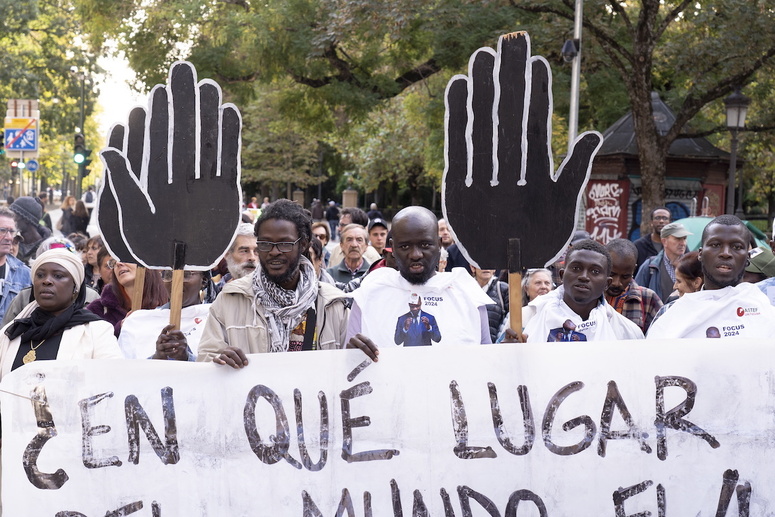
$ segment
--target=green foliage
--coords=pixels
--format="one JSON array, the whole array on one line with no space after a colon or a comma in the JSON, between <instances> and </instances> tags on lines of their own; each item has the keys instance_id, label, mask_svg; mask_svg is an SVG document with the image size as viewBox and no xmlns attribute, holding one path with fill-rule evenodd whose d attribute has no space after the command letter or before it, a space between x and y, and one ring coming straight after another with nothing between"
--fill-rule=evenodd
<instances>
[{"instance_id":1,"label":"green foliage","mask_svg":"<svg viewBox=\"0 0 775 517\"><path fill-rule=\"evenodd\" d=\"M96 55L83 44L80 22L73 5L67 0L47 2L35 0L18 1L0 0L0 44L3 50L0 54L0 101L4 107L9 99L38 99L41 117L40 126L40 146L39 159L41 166L38 176L54 180L61 175L61 167L54 167L55 158L61 151L59 142L70 141L71 148L73 131L80 123L80 107L81 85L79 78L70 71L73 67L85 73L85 114L87 118L92 114L97 96L94 82L89 79L99 72L96 63Z\"/></svg>"},{"instance_id":2,"label":"green foliage","mask_svg":"<svg viewBox=\"0 0 775 517\"><path fill-rule=\"evenodd\" d=\"M408 106L399 97L384 103L382 109L373 111L369 120L353 128L345 138L341 138L334 142L335 146L347 157L353 168L350 175L355 186L368 191L376 190L380 184L398 182L410 188L415 188L424 182L424 157L423 152L426 129L423 125L412 122L411 117L407 115Z\"/></svg>"},{"instance_id":3,"label":"green foliage","mask_svg":"<svg viewBox=\"0 0 775 517\"><path fill-rule=\"evenodd\" d=\"M243 182L293 183L302 187L317 181L313 173L318 169L319 153L319 145L315 138L302 130L298 124L290 123L279 116L277 104L278 94L276 90L262 89L255 100L242 109L243 124L242 171Z\"/></svg>"},{"instance_id":4,"label":"green foliage","mask_svg":"<svg viewBox=\"0 0 775 517\"><path fill-rule=\"evenodd\" d=\"M569 66L562 63L558 50L572 34L573 1L563 0L268 0L258 3L241 0L74 0L86 22L91 43L99 45L111 37L119 41L140 81L147 86L164 81L170 62L185 57L195 63L202 77L213 77L244 107L246 174L253 179L264 177L263 164L284 153L275 142L283 136L296 143L302 156L312 155L313 141L330 140L342 154L341 161L327 171L350 169L352 180L367 190L390 181L420 185L439 180L443 166L443 90L448 77L465 71L469 55L481 46L494 46L499 35L515 30L527 30L532 36L533 54L546 56L554 70L555 116L553 149L560 155L566 149L564 120L568 111ZM771 112L775 104L765 79L772 74L771 56L775 54L775 16L771 0L716 0L710 3L681 0L589 0L585 2L579 130L606 128L631 109L636 114L643 153L644 201L647 206L661 202L665 153L671 141L684 131L719 128L722 112L720 101L736 86L750 83L760 90L756 96ZM650 93L656 90L677 113L679 123L668 135L658 135L650 117ZM286 172L275 180L305 182L309 158L270 166ZM775 126L773 114L761 114L758 123ZM334 164L336 154L326 153L326 160ZM267 99L265 87L277 88Z\"/></svg>"},{"instance_id":5,"label":"green foliage","mask_svg":"<svg viewBox=\"0 0 775 517\"><path fill-rule=\"evenodd\" d=\"M276 80L290 78L297 84L283 94L293 98L300 86L313 88L304 95L311 101L303 105L319 104L332 112L345 111L353 121L361 120L384 99L393 97L416 82L446 68L461 68L475 49L486 43L493 43L504 30L515 25L517 13L509 6L485 5L464 0L430 1L386 0L269 0L260 4L239 0L222 1L182 0L128 1L120 0L77 0L95 38L114 37L130 58L130 64L144 84L161 82L171 61L185 56L195 64L201 75L215 78L242 101L253 96L252 82L259 81L268 84Z\"/></svg>"}]
</instances>

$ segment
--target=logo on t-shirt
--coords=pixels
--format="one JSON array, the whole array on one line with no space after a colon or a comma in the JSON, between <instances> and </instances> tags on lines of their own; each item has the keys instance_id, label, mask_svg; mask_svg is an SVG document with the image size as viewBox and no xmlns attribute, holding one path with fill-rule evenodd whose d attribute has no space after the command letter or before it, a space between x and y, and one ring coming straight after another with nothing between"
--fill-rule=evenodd
<instances>
[{"instance_id":1,"label":"logo on t-shirt","mask_svg":"<svg viewBox=\"0 0 775 517\"><path fill-rule=\"evenodd\" d=\"M746 316L754 316L760 314L758 307L738 307L736 311L737 316L741 317Z\"/></svg>"}]
</instances>

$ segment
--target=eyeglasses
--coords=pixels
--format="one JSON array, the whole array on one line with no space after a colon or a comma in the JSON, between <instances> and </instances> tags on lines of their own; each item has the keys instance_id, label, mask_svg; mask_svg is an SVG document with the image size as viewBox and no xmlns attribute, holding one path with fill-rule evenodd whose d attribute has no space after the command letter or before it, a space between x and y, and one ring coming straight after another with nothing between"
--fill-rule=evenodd
<instances>
[{"instance_id":1,"label":"eyeglasses","mask_svg":"<svg viewBox=\"0 0 775 517\"><path fill-rule=\"evenodd\" d=\"M15 234L17 230L14 228L0 228L0 238L1 238L9 234Z\"/></svg>"},{"instance_id":2,"label":"eyeglasses","mask_svg":"<svg viewBox=\"0 0 775 517\"><path fill-rule=\"evenodd\" d=\"M163 270L161 273L162 280L166 282L171 282L173 277L173 271L169 270ZM183 277L185 281L189 281L195 277L199 272L197 271L184 271Z\"/></svg>"},{"instance_id":3,"label":"eyeglasses","mask_svg":"<svg viewBox=\"0 0 775 517\"><path fill-rule=\"evenodd\" d=\"M301 237L295 241L291 242L285 242L257 241L257 247L260 252L269 252L276 246L279 251L283 253L287 253L292 251L294 247L301 239Z\"/></svg>"}]
</instances>

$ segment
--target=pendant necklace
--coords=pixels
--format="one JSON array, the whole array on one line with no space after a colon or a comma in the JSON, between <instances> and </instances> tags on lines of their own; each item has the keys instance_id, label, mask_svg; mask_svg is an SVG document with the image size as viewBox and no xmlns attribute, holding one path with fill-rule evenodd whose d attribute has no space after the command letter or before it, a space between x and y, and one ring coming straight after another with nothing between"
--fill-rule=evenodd
<instances>
[{"instance_id":1,"label":"pendant necklace","mask_svg":"<svg viewBox=\"0 0 775 517\"><path fill-rule=\"evenodd\" d=\"M33 346L30 340L30 350L24 355L23 360L23 364L27 364L36 360L36 354L35 350L41 346L46 340L46 339L41 340L37 345Z\"/></svg>"}]
</instances>

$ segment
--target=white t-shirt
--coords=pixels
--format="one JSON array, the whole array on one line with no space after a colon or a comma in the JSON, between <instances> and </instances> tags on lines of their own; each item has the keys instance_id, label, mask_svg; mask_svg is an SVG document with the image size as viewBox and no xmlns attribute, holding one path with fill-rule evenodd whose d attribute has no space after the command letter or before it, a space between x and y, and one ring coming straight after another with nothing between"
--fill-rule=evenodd
<instances>
[{"instance_id":1,"label":"white t-shirt","mask_svg":"<svg viewBox=\"0 0 775 517\"><path fill-rule=\"evenodd\" d=\"M563 301L564 287L561 286L554 290L533 300L526 308L525 314L524 333L528 335L527 343L563 341L569 342L580 341L592 341L634 339L643 339L644 335L637 325L617 312L601 296L601 302L591 311L588 319L584 320Z\"/></svg>"},{"instance_id":2,"label":"white t-shirt","mask_svg":"<svg viewBox=\"0 0 775 517\"><path fill-rule=\"evenodd\" d=\"M384 267L375 270L365 277L360 288L351 293L355 302L348 323L347 341L358 332L370 338L378 347L441 344L478 344L490 342L489 327L485 305L494 303L482 290L476 281L462 268L448 272L437 273L423 285L414 285L402 277L399 272L391 268ZM406 320L410 313L409 302L419 300L421 305L419 316L407 324ZM424 316L428 321L428 326L421 322ZM407 331L405 325L411 328Z\"/></svg>"},{"instance_id":3,"label":"white t-shirt","mask_svg":"<svg viewBox=\"0 0 775 517\"><path fill-rule=\"evenodd\" d=\"M768 298L754 285L747 282L717 290L703 290L686 294L677 300L667 311L654 321L648 332L648 339L675 338L726 338L730 337L771 338L775 333L775 308L769 302Z\"/></svg>"},{"instance_id":4,"label":"white t-shirt","mask_svg":"<svg viewBox=\"0 0 775 517\"><path fill-rule=\"evenodd\" d=\"M170 309L154 309L152 310L136 310L124 320L118 342L122 352L127 359L148 359L156 352L156 341L163 328L169 324ZM209 313L210 304L199 304L183 308L181 312L181 329L194 356L196 356L199 342Z\"/></svg>"}]
</instances>

